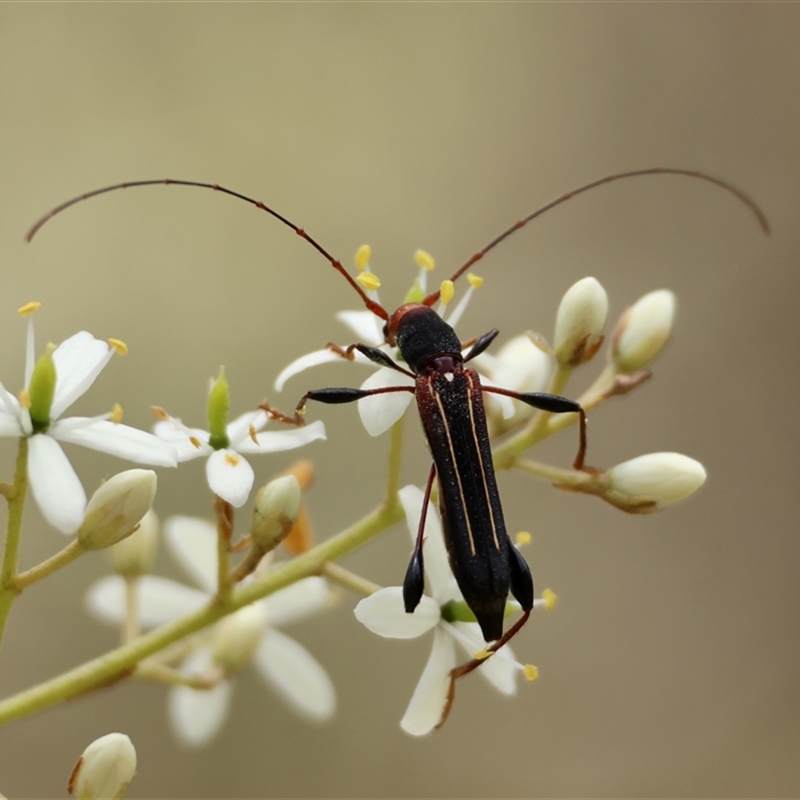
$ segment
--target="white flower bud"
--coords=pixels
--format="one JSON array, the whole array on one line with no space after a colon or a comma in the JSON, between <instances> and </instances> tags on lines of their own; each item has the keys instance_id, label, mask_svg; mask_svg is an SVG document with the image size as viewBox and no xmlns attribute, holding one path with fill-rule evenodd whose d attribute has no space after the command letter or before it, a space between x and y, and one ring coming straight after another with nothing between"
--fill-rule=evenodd
<instances>
[{"instance_id":1,"label":"white flower bud","mask_svg":"<svg viewBox=\"0 0 800 800\"><path fill-rule=\"evenodd\" d=\"M702 486L706 479L706 471L698 461L682 454L670 452L662 452L643 455L624 462L615 466L606 473L612 501L622 506L639 507L641 511L658 510L662 507L674 504L690 496Z\"/></svg>"},{"instance_id":2,"label":"white flower bud","mask_svg":"<svg viewBox=\"0 0 800 800\"><path fill-rule=\"evenodd\" d=\"M554 349L556 357L560 363L571 366L577 366L590 360L602 344L604 337L602 333L608 310L608 299L605 291L599 282L593 277L587 277L574 284L565 294L559 306L556 319L554 337Z\"/></svg>"},{"instance_id":3,"label":"white flower bud","mask_svg":"<svg viewBox=\"0 0 800 800\"><path fill-rule=\"evenodd\" d=\"M148 573L151 569L155 560L158 545L159 523L157 516L151 508L141 520L139 528L126 538L111 547L110 552L114 570L123 577L137 577Z\"/></svg>"},{"instance_id":4,"label":"white flower bud","mask_svg":"<svg viewBox=\"0 0 800 800\"><path fill-rule=\"evenodd\" d=\"M286 537L291 530L299 514L301 499L301 487L295 475L285 475L273 480L259 490L252 513L250 531L254 544L264 553L271 551Z\"/></svg>"},{"instance_id":5,"label":"white flower bud","mask_svg":"<svg viewBox=\"0 0 800 800\"><path fill-rule=\"evenodd\" d=\"M619 372L629 374L639 371L648 365L661 351L670 337L674 319L676 300L674 293L668 290L658 290L645 295L623 313L614 329L612 358Z\"/></svg>"},{"instance_id":6,"label":"white flower bud","mask_svg":"<svg viewBox=\"0 0 800 800\"><path fill-rule=\"evenodd\" d=\"M250 662L263 636L266 623L266 614L263 604L256 603L241 609L228 617L217 627L212 645L212 660L229 675L239 671Z\"/></svg>"},{"instance_id":7,"label":"white flower bud","mask_svg":"<svg viewBox=\"0 0 800 800\"><path fill-rule=\"evenodd\" d=\"M77 533L79 541L88 549L99 549L115 544L131 534L152 505L156 493L157 479L154 471L141 469L132 469L117 474L101 485L88 502L83 522Z\"/></svg>"},{"instance_id":8,"label":"white flower bud","mask_svg":"<svg viewBox=\"0 0 800 800\"><path fill-rule=\"evenodd\" d=\"M87 747L78 761L69 780L68 791L80 800L118 800L123 797L136 772L136 751L129 737L121 733L110 733L96 740Z\"/></svg>"}]
</instances>

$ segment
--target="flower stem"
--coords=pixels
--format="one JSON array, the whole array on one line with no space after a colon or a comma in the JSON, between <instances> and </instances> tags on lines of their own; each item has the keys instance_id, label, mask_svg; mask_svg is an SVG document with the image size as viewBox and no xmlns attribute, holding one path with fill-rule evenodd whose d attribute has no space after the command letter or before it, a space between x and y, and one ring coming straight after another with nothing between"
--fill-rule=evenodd
<instances>
[{"instance_id":1,"label":"flower stem","mask_svg":"<svg viewBox=\"0 0 800 800\"><path fill-rule=\"evenodd\" d=\"M208 606L177 621L163 626L95 659L87 662L63 674L0 702L0 725L52 706L82 694L125 678L132 674L139 662L187 636L205 628L227 615L305 577L320 573L325 563L339 558L403 519L403 510L398 501L387 501L358 522L333 537L268 574L257 577L245 586L236 588L224 599L218 598Z\"/></svg>"},{"instance_id":2,"label":"flower stem","mask_svg":"<svg viewBox=\"0 0 800 800\"><path fill-rule=\"evenodd\" d=\"M233 507L221 498L215 495L214 508L217 524L217 597L221 602L228 597L231 587L230 564L230 552L233 524Z\"/></svg>"},{"instance_id":3,"label":"flower stem","mask_svg":"<svg viewBox=\"0 0 800 800\"><path fill-rule=\"evenodd\" d=\"M76 538L60 551L46 560L26 571L18 574L14 582L15 585L20 591L55 572L73 561L86 551L84 545Z\"/></svg>"},{"instance_id":4,"label":"flower stem","mask_svg":"<svg viewBox=\"0 0 800 800\"><path fill-rule=\"evenodd\" d=\"M321 572L322 575L344 587L364 596L368 596L379 590L381 586L350 571L333 562L328 562L323 565Z\"/></svg>"},{"instance_id":5,"label":"flower stem","mask_svg":"<svg viewBox=\"0 0 800 800\"><path fill-rule=\"evenodd\" d=\"M14 477L13 490L4 493L8 502L8 520L2 566L0 570L0 644L1 646L6 624L13 603L21 590L16 584L18 559L23 515L27 486L28 438L22 437L19 441L19 446Z\"/></svg>"}]
</instances>

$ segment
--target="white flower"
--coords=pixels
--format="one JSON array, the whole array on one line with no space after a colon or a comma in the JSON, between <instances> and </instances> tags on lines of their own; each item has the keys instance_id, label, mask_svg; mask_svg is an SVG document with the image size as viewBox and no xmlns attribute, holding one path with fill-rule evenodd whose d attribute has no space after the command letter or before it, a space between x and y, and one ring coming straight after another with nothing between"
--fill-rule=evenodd
<instances>
[{"instance_id":1,"label":"white flower","mask_svg":"<svg viewBox=\"0 0 800 800\"><path fill-rule=\"evenodd\" d=\"M362 423L370 436L377 436L383 433L402 417L414 397L412 392L400 391L383 393L357 400L357 404ZM369 310L346 310L337 312L336 318L348 326L355 335L357 342L381 349L398 363L398 350L385 344L383 333L383 321ZM281 391L289 379L314 366L329 363L340 363L344 360L341 349L326 348L303 355L289 364L278 376L275 382L276 391ZM414 379L390 368L379 366L358 351L354 351L351 356L354 361L371 367L375 372L363 382L360 388L366 390L395 386L414 386ZM469 287L448 315L449 304L440 303L436 311L454 328L463 314L474 292L482 283L482 279L468 275ZM412 295L420 301L426 294L427 273L433 268L433 258L423 251L417 251L415 257L420 270ZM364 246L357 255L356 260L359 269L368 271L369 250ZM503 408L504 416L509 417L513 415L512 401L507 397L494 396ZM366 294L378 303L377 290L370 290ZM484 379L486 385L495 385L492 380Z\"/></svg>"},{"instance_id":2,"label":"white flower","mask_svg":"<svg viewBox=\"0 0 800 800\"><path fill-rule=\"evenodd\" d=\"M247 500L254 481L254 471L242 454L263 454L295 449L316 440L326 438L324 424L318 420L306 426L266 432L262 431L268 421L268 414L263 409L242 414L225 427L228 443L226 447L215 449L210 442L210 433L204 430L186 427L180 420L164 413L164 417L154 428L156 435L173 446L177 452L179 462L206 456L206 475L209 486L214 493L236 508L241 507Z\"/></svg>"},{"instance_id":3,"label":"white flower","mask_svg":"<svg viewBox=\"0 0 800 800\"><path fill-rule=\"evenodd\" d=\"M615 327L612 337L612 359L620 373L630 374L648 366L662 350L671 336L676 307L676 299L674 293L668 290L658 290L646 294L622 314Z\"/></svg>"},{"instance_id":4,"label":"white flower","mask_svg":"<svg viewBox=\"0 0 800 800\"><path fill-rule=\"evenodd\" d=\"M507 341L496 354L485 352L475 359L475 367L480 370L482 381L487 384L497 386L521 393L546 391L553 371L553 358L533 341L529 335L521 334ZM534 413L534 409L529 405L502 395L486 392L484 398L488 416L495 418L500 414L508 425L527 418Z\"/></svg>"},{"instance_id":5,"label":"white flower","mask_svg":"<svg viewBox=\"0 0 800 800\"><path fill-rule=\"evenodd\" d=\"M51 394L46 403L46 420L32 420L30 408L37 398L32 396L31 385L36 366L33 322L29 315L26 353L25 384L22 403L0 383L0 436L29 438L28 475L33 495L48 522L64 533L72 534L81 524L86 506L86 496L82 484L59 444L66 441L143 464L174 467L178 463L172 447L151 434L111 420L111 414L94 417L60 418L67 408L86 392L118 349L124 352L123 344L112 339L112 345L96 339L86 331L79 332L39 359L51 369L45 381Z\"/></svg>"},{"instance_id":6,"label":"white flower","mask_svg":"<svg viewBox=\"0 0 800 800\"><path fill-rule=\"evenodd\" d=\"M97 549L111 546L122 541L137 529L141 520L151 509L155 496L157 484L156 474L152 470L132 469L115 475L101 485L88 502L84 519L77 533L78 540L88 549Z\"/></svg>"},{"instance_id":7,"label":"white flower","mask_svg":"<svg viewBox=\"0 0 800 800\"><path fill-rule=\"evenodd\" d=\"M685 455L672 452L661 452L642 455L619 464L608 470L606 475L608 483L610 499L619 504L645 512L658 510L686 499L700 488L706 480L707 474L701 463Z\"/></svg>"},{"instance_id":8,"label":"white flower","mask_svg":"<svg viewBox=\"0 0 800 800\"><path fill-rule=\"evenodd\" d=\"M68 791L80 800L118 800L123 797L136 772L137 761L135 748L127 735L120 733L110 733L95 740L86 748L72 772L68 785Z\"/></svg>"},{"instance_id":9,"label":"white flower","mask_svg":"<svg viewBox=\"0 0 800 800\"><path fill-rule=\"evenodd\" d=\"M232 687L229 676L249 660L248 649L252 646L252 660L264 680L299 714L314 721L325 721L333 715L336 703L335 690L325 670L303 646L277 629L316 613L332 605L332 594L324 578L310 576L276 592L227 618L200 637L200 644L181 666L186 675L221 672L226 676L208 691L179 686L171 689L168 703L170 719L177 736L187 746L203 746L218 732L226 718ZM173 517L163 525L166 540L176 558L202 588L195 589L165 578L145 576L140 579L140 620L143 626L152 627L173 621L206 605L216 590L216 532L211 522L187 517ZM125 584L120 576L109 576L92 585L87 595L88 610L101 619L119 626L125 619ZM235 644L231 647L222 645L220 640Z\"/></svg>"},{"instance_id":10,"label":"white flower","mask_svg":"<svg viewBox=\"0 0 800 800\"><path fill-rule=\"evenodd\" d=\"M453 615L448 604L463 602L450 569L438 517L430 504L426 521L423 558L431 595L424 595L415 611L409 615L404 608L402 586L387 587L360 601L353 612L358 620L374 633L387 638L415 638L433 629L434 638L431 654L400 725L408 734L420 736L429 733L439 723L446 708L451 670L458 665L456 643L461 646L469 659L486 647L477 622L450 621L445 617ZM511 695L516 692L516 673L524 669L514 658L511 648L506 645L479 667L479 672L502 694ZM411 537L415 540L424 495L417 486L406 486L399 492ZM548 601L536 600L535 607L547 606Z\"/></svg>"},{"instance_id":11,"label":"white flower","mask_svg":"<svg viewBox=\"0 0 800 800\"><path fill-rule=\"evenodd\" d=\"M590 360L603 342L603 330L608 310L608 299L605 291L599 282L593 277L587 277L572 285L565 294L559 306L556 319L553 346L556 357L562 364L576 366Z\"/></svg>"}]
</instances>

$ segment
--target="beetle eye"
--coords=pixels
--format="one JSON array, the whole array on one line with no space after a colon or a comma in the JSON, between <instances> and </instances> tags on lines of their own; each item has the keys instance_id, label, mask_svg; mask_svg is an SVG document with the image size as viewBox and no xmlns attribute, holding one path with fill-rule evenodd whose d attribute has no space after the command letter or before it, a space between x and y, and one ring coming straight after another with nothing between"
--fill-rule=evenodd
<instances>
[{"instance_id":1,"label":"beetle eye","mask_svg":"<svg viewBox=\"0 0 800 800\"><path fill-rule=\"evenodd\" d=\"M389 325L388 320L384 325L382 330L383 334L385 340L388 340Z\"/></svg>"}]
</instances>

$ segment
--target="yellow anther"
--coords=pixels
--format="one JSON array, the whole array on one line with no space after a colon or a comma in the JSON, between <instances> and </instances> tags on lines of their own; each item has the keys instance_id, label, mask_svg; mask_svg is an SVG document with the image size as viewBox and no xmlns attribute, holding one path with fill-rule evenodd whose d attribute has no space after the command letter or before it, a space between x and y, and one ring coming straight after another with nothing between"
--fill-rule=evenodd
<instances>
[{"instance_id":1,"label":"yellow anther","mask_svg":"<svg viewBox=\"0 0 800 800\"><path fill-rule=\"evenodd\" d=\"M480 660L484 660L488 658L492 655L492 651L491 651L486 648L484 648L473 654L473 658Z\"/></svg>"},{"instance_id":2,"label":"yellow anther","mask_svg":"<svg viewBox=\"0 0 800 800\"><path fill-rule=\"evenodd\" d=\"M523 668L523 675L527 680L532 682L538 679L539 675L539 670L535 665L531 664L526 664Z\"/></svg>"},{"instance_id":3,"label":"yellow anther","mask_svg":"<svg viewBox=\"0 0 800 800\"><path fill-rule=\"evenodd\" d=\"M552 610L555 608L557 601L557 596L552 590L548 588L543 591L541 596L545 603L545 608L548 610Z\"/></svg>"},{"instance_id":4,"label":"yellow anther","mask_svg":"<svg viewBox=\"0 0 800 800\"><path fill-rule=\"evenodd\" d=\"M115 403L112 409L111 416L111 420L114 424L118 424L122 422L123 416L123 408L119 403Z\"/></svg>"},{"instance_id":5,"label":"yellow anther","mask_svg":"<svg viewBox=\"0 0 800 800\"><path fill-rule=\"evenodd\" d=\"M30 316L33 313L41 306L41 303L37 301L32 301L25 304L19 308L17 313L21 316L24 317Z\"/></svg>"},{"instance_id":6,"label":"yellow anther","mask_svg":"<svg viewBox=\"0 0 800 800\"><path fill-rule=\"evenodd\" d=\"M526 531L521 531L516 534L516 543L520 546L524 546L529 545L532 539L531 534Z\"/></svg>"},{"instance_id":7,"label":"yellow anther","mask_svg":"<svg viewBox=\"0 0 800 800\"><path fill-rule=\"evenodd\" d=\"M121 340L114 338L109 338L108 341L109 345L115 350L118 355L126 355L128 352L128 346Z\"/></svg>"},{"instance_id":8,"label":"yellow anther","mask_svg":"<svg viewBox=\"0 0 800 800\"><path fill-rule=\"evenodd\" d=\"M419 267L429 271L433 270L435 267L435 260L428 252L419 249L415 251L414 258L416 263Z\"/></svg>"},{"instance_id":9,"label":"yellow anther","mask_svg":"<svg viewBox=\"0 0 800 800\"><path fill-rule=\"evenodd\" d=\"M366 268L370 261L372 252L370 245L364 244L359 247L356 253L355 260L355 264L358 270L362 271Z\"/></svg>"},{"instance_id":10,"label":"yellow anther","mask_svg":"<svg viewBox=\"0 0 800 800\"><path fill-rule=\"evenodd\" d=\"M190 436L189 439L190 443L196 448L199 449L202 447L202 443L198 438L194 436Z\"/></svg>"},{"instance_id":11,"label":"yellow anther","mask_svg":"<svg viewBox=\"0 0 800 800\"><path fill-rule=\"evenodd\" d=\"M478 289L484 284L484 279L470 272L467 276L467 280L470 284L470 285L476 289Z\"/></svg>"},{"instance_id":12,"label":"yellow anther","mask_svg":"<svg viewBox=\"0 0 800 800\"><path fill-rule=\"evenodd\" d=\"M355 278L366 290L375 290L379 288L381 284L380 280L374 273L368 272L362 272Z\"/></svg>"},{"instance_id":13,"label":"yellow anther","mask_svg":"<svg viewBox=\"0 0 800 800\"><path fill-rule=\"evenodd\" d=\"M453 281L449 280L446 280L442 282L440 289L440 299L443 304L446 305L453 299L455 292Z\"/></svg>"},{"instance_id":14,"label":"yellow anther","mask_svg":"<svg viewBox=\"0 0 800 800\"><path fill-rule=\"evenodd\" d=\"M160 407L156 406L151 406L151 410L155 417L161 421L166 421L170 418L168 412L164 409Z\"/></svg>"},{"instance_id":15,"label":"yellow anther","mask_svg":"<svg viewBox=\"0 0 800 800\"><path fill-rule=\"evenodd\" d=\"M250 424L248 429L248 433L249 437L257 446L260 445L257 436L257 432L254 425Z\"/></svg>"},{"instance_id":16,"label":"yellow anther","mask_svg":"<svg viewBox=\"0 0 800 800\"><path fill-rule=\"evenodd\" d=\"M241 460L237 453L230 452L226 452L225 457L226 462L230 465L234 467L238 466L240 464Z\"/></svg>"},{"instance_id":17,"label":"yellow anther","mask_svg":"<svg viewBox=\"0 0 800 800\"><path fill-rule=\"evenodd\" d=\"M21 407L23 408L30 409L31 405L31 398L28 389L24 388L19 391L18 398Z\"/></svg>"}]
</instances>

